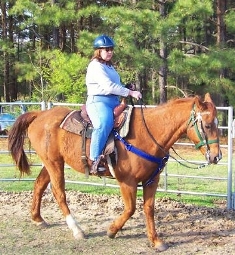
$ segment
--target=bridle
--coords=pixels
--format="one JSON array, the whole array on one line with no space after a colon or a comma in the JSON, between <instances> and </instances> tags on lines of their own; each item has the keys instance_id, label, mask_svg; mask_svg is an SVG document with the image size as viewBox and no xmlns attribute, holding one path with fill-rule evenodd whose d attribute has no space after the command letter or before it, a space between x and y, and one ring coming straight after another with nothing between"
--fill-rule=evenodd
<instances>
[{"instance_id":1,"label":"bridle","mask_svg":"<svg viewBox=\"0 0 235 255\"><path fill-rule=\"evenodd\" d=\"M209 162L210 153L210 149L209 144L218 143L219 143L219 139L209 140L203 126L203 123L202 116L206 114L210 114L210 112L196 112L195 109L195 104L194 104L188 121L187 128L188 129L194 126L195 131L200 141L199 143L195 144L196 149L198 149L203 146L206 145L207 148L206 153L206 157L208 162ZM145 120L143 110L143 106L145 106L142 100L140 100L141 110L142 119L147 132L152 140L160 149L165 155L167 155L178 162L179 164L188 168L197 169L204 167L209 164L207 163L203 164L194 163L184 159L175 151L173 147L171 147L174 152L184 161L194 165L197 165L197 167L191 167L179 161L173 156L167 152L165 150L156 140L151 133L149 129ZM199 123L200 129L198 126Z\"/></svg>"},{"instance_id":2,"label":"bridle","mask_svg":"<svg viewBox=\"0 0 235 255\"><path fill-rule=\"evenodd\" d=\"M156 140L151 133L148 127L144 117L143 108L143 103L141 100L141 113L143 122L147 132L152 140L160 149L165 155L166 156L160 157L156 157L151 155L147 153L127 142L123 139L115 129L113 129L113 133L116 140L118 140L124 144L126 150L136 154L137 155L147 160L158 164L158 166L147 181L142 185L145 186L149 185L154 182L154 178L161 172L167 162L169 157L173 158L175 160L182 165L187 167L190 168L196 169L201 168L209 164L200 164L197 168L188 166L179 161L174 157L167 152ZM202 115L206 114L210 114L210 112L202 112L204 113L197 112L196 114L195 107L195 103L194 105L187 125L187 129L191 128L193 125L197 134L200 141L200 142L195 145L197 149L205 145L207 146L207 149L206 156L209 162L210 153L210 149L209 144L215 143L219 143L218 139L213 140L209 140L205 131L203 125ZM189 162L192 164L198 165L199 164L195 163ZM200 124L200 128L199 129L198 124ZM189 163L187 160L183 160L185 161Z\"/></svg>"},{"instance_id":3,"label":"bridle","mask_svg":"<svg viewBox=\"0 0 235 255\"><path fill-rule=\"evenodd\" d=\"M199 141L196 145L195 143L195 148L198 149L201 147L206 145L207 151L206 150L206 155L207 159L209 157L210 149L209 144L219 143L219 139L218 138L213 140L208 140L208 138L204 128L202 116L204 115L208 115L211 113L209 112L196 112L195 109L195 103L191 112L191 114L187 125L187 129L194 127L195 132L196 132L198 139L199 137Z\"/></svg>"}]
</instances>

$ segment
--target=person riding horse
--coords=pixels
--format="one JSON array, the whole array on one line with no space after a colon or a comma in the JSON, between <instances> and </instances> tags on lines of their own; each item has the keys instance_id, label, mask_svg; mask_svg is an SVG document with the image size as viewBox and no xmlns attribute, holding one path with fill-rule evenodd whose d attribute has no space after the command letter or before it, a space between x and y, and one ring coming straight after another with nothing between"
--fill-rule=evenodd
<instances>
[{"instance_id":1,"label":"person riding horse","mask_svg":"<svg viewBox=\"0 0 235 255\"><path fill-rule=\"evenodd\" d=\"M105 171L105 168L99 165L100 161L103 157L102 153L109 135L113 128L114 118L113 114L114 108L120 104L119 96L125 97L130 96L138 99L142 98L142 94L138 91L129 89L122 84L118 73L113 66L111 61L113 54L115 43L108 35L100 35L95 39L93 45L94 49L94 54L88 66L86 76L87 96L86 106L87 112L91 120L93 126L93 130L91 138L90 151L90 161L91 168L90 172L94 174L98 171Z\"/></svg>"}]
</instances>

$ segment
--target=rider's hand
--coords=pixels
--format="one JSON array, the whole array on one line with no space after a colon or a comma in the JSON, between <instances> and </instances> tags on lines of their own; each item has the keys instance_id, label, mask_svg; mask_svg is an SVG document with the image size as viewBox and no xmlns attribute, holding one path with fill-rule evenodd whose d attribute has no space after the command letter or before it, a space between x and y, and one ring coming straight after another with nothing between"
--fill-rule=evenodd
<instances>
[{"instance_id":1,"label":"rider's hand","mask_svg":"<svg viewBox=\"0 0 235 255\"><path fill-rule=\"evenodd\" d=\"M127 88L134 91L135 89L136 91L136 85L133 83L128 83L127 85L126 83L126 88Z\"/></svg>"},{"instance_id":2,"label":"rider's hand","mask_svg":"<svg viewBox=\"0 0 235 255\"><path fill-rule=\"evenodd\" d=\"M136 98L138 100L142 98L142 94L138 91L134 91L130 90L129 93L130 96Z\"/></svg>"}]
</instances>

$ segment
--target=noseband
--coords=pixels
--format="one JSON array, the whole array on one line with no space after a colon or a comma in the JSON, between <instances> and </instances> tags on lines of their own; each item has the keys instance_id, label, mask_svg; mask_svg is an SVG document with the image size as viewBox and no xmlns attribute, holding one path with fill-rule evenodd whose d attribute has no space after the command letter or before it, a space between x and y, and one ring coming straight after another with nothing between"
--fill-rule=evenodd
<instances>
[{"instance_id":1,"label":"noseband","mask_svg":"<svg viewBox=\"0 0 235 255\"><path fill-rule=\"evenodd\" d=\"M188 128L194 126L195 131L200 141L199 143L195 144L195 148L198 149L203 146L206 145L207 149L207 154L209 154L210 149L209 144L218 143L219 143L219 139L209 140L205 131L203 125L202 115L209 114L211 113L209 112L202 112L204 113L198 112L196 114L195 109L195 103L191 112L190 118L188 122ZM191 126L190 124L191 122Z\"/></svg>"}]
</instances>

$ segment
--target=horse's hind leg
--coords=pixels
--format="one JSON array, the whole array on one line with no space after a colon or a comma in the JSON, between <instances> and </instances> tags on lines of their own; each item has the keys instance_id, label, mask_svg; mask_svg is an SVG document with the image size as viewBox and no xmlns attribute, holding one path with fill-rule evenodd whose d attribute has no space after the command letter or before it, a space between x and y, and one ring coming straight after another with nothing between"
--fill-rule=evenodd
<instances>
[{"instance_id":1,"label":"horse's hind leg","mask_svg":"<svg viewBox=\"0 0 235 255\"><path fill-rule=\"evenodd\" d=\"M118 217L110 226L107 232L108 237L113 238L114 238L117 233L124 225L127 220L134 214L136 207L136 201L137 185L136 183L132 184L120 183L120 189L122 197L124 204L124 210L121 216Z\"/></svg>"},{"instance_id":2,"label":"horse's hind leg","mask_svg":"<svg viewBox=\"0 0 235 255\"><path fill-rule=\"evenodd\" d=\"M50 181L50 178L46 168L44 167L43 167L35 182L34 186L33 197L32 205L31 210L31 215L33 223L34 223L37 225L46 225L46 223L41 216L40 211L42 196Z\"/></svg>"},{"instance_id":3,"label":"horse's hind leg","mask_svg":"<svg viewBox=\"0 0 235 255\"><path fill-rule=\"evenodd\" d=\"M64 165L61 161L57 161L55 162L47 162L46 168L50 177L51 187L54 196L58 204L58 205L66 219L66 222L68 226L73 232L74 238L79 239L84 238L84 234L82 230L80 228L76 221L71 214L66 201L65 187L64 170Z\"/></svg>"},{"instance_id":4,"label":"horse's hind leg","mask_svg":"<svg viewBox=\"0 0 235 255\"><path fill-rule=\"evenodd\" d=\"M168 248L158 236L155 228L154 215L155 195L158 184L159 179L157 180L155 180L155 182L147 186L143 187L144 208L144 210L146 220L147 234L150 241L154 246L154 247L160 251L163 251L167 249Z\"/></svg>"}]
</instances>

